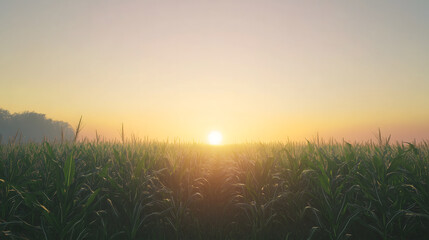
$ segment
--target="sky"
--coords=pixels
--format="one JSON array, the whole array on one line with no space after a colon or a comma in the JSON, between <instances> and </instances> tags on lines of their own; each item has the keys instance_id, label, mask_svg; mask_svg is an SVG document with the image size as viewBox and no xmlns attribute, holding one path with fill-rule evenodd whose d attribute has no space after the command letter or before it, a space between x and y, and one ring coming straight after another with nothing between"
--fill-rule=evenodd
<instances>
[{"instance_id":1,"label":"sky","mask_svg":"<svg viewBox=\"0 0 429 240\"><path fill-rule=\"evenodd\" d=\"M374 139L378 129L397 140L429 139L429 1L379 0L342 1L228 0L211 1L167 0L132 1L128 0L22 1L2 0L0 4L0 107L13 112L36 111L56 120L66 121L75 126L83 115L83 137L94 138L96 130L107 139L120 138L120 130L123 123L126 135L161 140L178 138L184 141L205 141L209 132L215 129L223 134L224 143L259 141L302 141L317 136L354 141Z\"/></svg>"}]
</instances>

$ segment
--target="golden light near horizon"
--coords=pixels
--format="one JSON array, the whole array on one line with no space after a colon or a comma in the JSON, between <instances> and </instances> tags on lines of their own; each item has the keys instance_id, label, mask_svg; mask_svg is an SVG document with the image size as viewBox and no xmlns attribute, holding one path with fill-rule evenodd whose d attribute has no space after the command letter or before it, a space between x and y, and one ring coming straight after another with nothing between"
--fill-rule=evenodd
<instances>
[{"instance_id":1,"label":"golden light near horizon","mask_svg":"<svg viewBox=\"0 0 429 240\"><path fill-rule=\"evenodd\" d=\"M218 131L213 131L209 133L208 137L208 141L210 145L220 145L222 142L222 138L223 138L221 133Z\"/></svg>"},{"instance_id":2,"label":"golden light near horizon","mask_svg":"<svg viewBox=\"0 0 429 240\"><path fill-rule=\"evenodd\" d=\"M178 137L184 141L201 141L209 145L208 135L213 129L226 134L220 144L250 142L305 141L317 135L326 139L367 141L379 130L392 135L393 141L408 141L429 139L429 83L428 79L429 29L425 23L429 21L429 1L409 1L393 0L383 3L369 0L357 1L252 1L247 0L225 1L125 1L105 0L102 5L91 1L59 1L55 4L41 4L37 1L0 1L0 22L2 33L0 43L0 108L15 113L34 111L54 120L64 121L75 127L81 115L85 124L80 137L94 140L99 135L111 140L118 138L121 124L125 125L126 133L141 138L166 140ZM17 129L0 122L0 132L6 140L6 131L13 139Z\"/></svg>"}]
</instances>

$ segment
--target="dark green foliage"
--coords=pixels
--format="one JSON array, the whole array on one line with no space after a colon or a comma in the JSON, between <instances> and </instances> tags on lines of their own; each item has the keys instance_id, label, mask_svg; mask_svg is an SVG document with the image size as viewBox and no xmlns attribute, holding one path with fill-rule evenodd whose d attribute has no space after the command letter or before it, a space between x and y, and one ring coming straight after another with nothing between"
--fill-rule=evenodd
<instances>
[{"instance_id":1,"label":"dark green foliage","mask_svg":"<svg viewBox=\"0 0 429 240\"><path fill-rule=\"evenodd\" d=\"M429 234L429 149L428 143L414 144L410 143L392 144L387 140L362 144L310 142L306 144L249 144L213 147L201 144L182 144L139 141L128 142L124 138L121 143L94 142L6 144L0 146L0 239L425 239Z\"/></svg>"}]
</instances>

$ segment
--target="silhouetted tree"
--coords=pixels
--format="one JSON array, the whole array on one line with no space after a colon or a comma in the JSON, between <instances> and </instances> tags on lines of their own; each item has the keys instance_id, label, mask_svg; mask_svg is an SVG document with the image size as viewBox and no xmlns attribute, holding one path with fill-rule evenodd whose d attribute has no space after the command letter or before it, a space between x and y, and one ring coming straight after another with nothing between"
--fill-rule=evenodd
<instances>
[{"instance_id":1,"label":"silhouetted tree","mask_svg":"<svg viewBox=\"0 0 429 240\"><path fill-rule=\"evenodd\" d=\"M12 114L8 111L0 108L0 138L3 143L16 137L22 141L28 141L41 142L45 138L49 140L56 140L60 141L63 137L66 140L72 140L75 132L69 123L61 121L56 121L46 118L45 114L27 111L25 112Z\"/></svg>"}]
</instances>

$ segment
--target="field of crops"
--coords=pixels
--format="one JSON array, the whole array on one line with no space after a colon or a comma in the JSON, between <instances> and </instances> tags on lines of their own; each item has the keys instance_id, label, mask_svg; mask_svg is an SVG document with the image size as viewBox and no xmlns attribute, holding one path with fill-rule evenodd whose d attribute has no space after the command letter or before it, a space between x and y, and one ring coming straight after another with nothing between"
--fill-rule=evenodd
<instances>
[{"instance_id":1,"label":"field of crops","mask_svg":"<svg viewBox=\"0 0 429 240\"><path fill-rule=\"evenodd\" d=\"M357 144L312 141L304 144L292 143L257 143L236 145L212 146L202 144L157 142L135 140L127 142L103 142L0 144L0 239L223 239L429 239L429 147L427 143L413 143L393 144L386 140Z\"/></svg>"}]
</instances>

